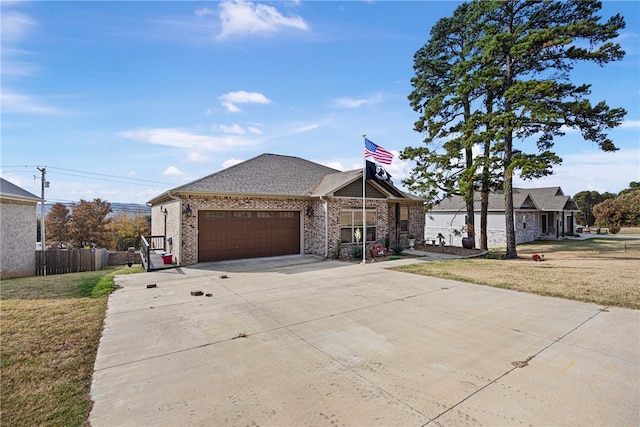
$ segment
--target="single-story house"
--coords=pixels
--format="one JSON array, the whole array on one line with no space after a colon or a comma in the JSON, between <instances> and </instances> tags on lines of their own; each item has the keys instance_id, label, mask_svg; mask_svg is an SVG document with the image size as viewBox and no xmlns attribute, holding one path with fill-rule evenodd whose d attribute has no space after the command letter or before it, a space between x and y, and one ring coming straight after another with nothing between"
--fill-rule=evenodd
<instances>
[{"instance_id":1,"label":"single-story house","mask_svg":"<svg viewBox=\"0 0 640 427\"><path fill-rule=\"evenodd\" d=\"M0 279L5 279L15 277L35 276L35 255L37 239L37 220L36 205L42 199L4 179L0 178Z\"/></svg>"},{"instance_id":2,"label":"single-story house","mask_svg":"<svg viewBox=\"0 0 640 427\"><path fill-rule=\"evenodd\" d=\"M296 254L312 254L325 257L348 257L362 235L366 236L367 244L386 243L387 237L390 246L399 242L405 243L409 233L422 237L425 223L423 200L399 190L389 181L366 180L366 233L362 233L363 217L363 173L361 169L341 171L297 157L272 154L263 154L202 178L162 193L147 203L151 207L152 235L165 237L170 244L167 250L172 253L179 266L211 261Z\"/></svg>"},{"instance_id":3,"label":"single-story house","mask_svg":"<svg viewBox=\"0 0 640 427\"><path fill-rule=\"evenodd\" d=\"M564 195L560 187L549 187L545 188L513 188L514 212L516 239L517 244L532 241L542 237L553 238L560 238L575 232L575 214L580 211L577 205L570 196ZM425 237L427 241L438 240L439 233L444 236L445 244L461 246L461 237L466 236L466 206L462 196L452 196L439 203L426 213L425 228ZM505 206L504 192L500 190L490 194L489 199L487 226L488 247L506 247ZM475 227L476 247L479 247L480 229L480 194L476 193L474 205L475 211L474 223Z\"/></svg>"}]
</instances>

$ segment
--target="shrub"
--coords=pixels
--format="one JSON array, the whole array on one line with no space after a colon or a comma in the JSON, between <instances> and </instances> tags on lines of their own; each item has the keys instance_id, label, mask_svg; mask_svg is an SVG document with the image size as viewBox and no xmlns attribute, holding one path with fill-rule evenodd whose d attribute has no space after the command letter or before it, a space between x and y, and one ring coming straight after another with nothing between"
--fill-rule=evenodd
<instances>
[{"instance_id":1,"label":"shrub","mask_svg":"<svg viewBox=\"0 0 640 427\"><path fill-rule=\"evenodd\" d=\"M404 253L405 248L403 245L398 243L398 244L393 245L391 249L396 255L402 255L403 251Z\"/></svg>"},{"instance_id":2,"label":"shrub","mask_svg":"<svg viewBox=\"0 0 640 427\"><path fill-rule=\"evenodd\" d=\"M353 260L362 260L362 254L363 254L362 250L362 246L358 245L352 247L352 251L351 255Z\"/></svg>"}]
</instances>

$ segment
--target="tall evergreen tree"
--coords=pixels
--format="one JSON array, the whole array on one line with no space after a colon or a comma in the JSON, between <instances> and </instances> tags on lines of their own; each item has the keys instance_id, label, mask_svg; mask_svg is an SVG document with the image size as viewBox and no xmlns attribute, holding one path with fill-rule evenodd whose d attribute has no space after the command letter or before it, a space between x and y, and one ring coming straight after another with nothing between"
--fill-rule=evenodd
<instances>
[{"instance_id":1,"label":"tall evergreen tree","mask_svg":"<svg viewBox=\"0 0 640 427\"><path fill-rule=\"evenodd\" d=\"M430 41L414 54L414 68L416 75L411 81L414 90L409 96L410 103L414 110L423 115L413 126L417 132L425 133L424 146L404 148L400 158L414 160L415 166L410 177L404 181L411 190L419 192L433 204L454 194L461 195L465 199L467 235L474 238L474 197L477 177L476 170L478 165L474 162L473 148L477 141L476 131L478 124L478 115L473 109L474 102L482 96L481 90L473 81L478 65L474 51L478 35L469 30L469 24L473 19L474 5L465 3L458 7L451 18L443 18L432 28Z\"/></svg>"},{"instance_id":2,"label":"tall evergreen tree","mask_svg":"<svg viewBox=\"0 0 640 427\"><path fill-rule=\"evenodd\" d=\"M589 102L590 85L571 82L570 75L576 63L587 61L602 66L625 56L620 46L612 41L624 26L624 19L618 14L602 24L597 13L601 8L601 2L590 0L571 2L548 0L477 0L456 9L453 17L440 20L432 30L430 41L414 55L416 75L412 80L414 90L409 97L412 107L423 116L415 123L415 131L426 132L425 147L404 149L402 157L417 162L412 176L404 182L432 201L456 193L471 199L479 177L484 209L489 189L501 180L505 198L505 223L508 258L517 258L513 201L513 177L516 172L526 180L548 175L561 160L552 150L556 138L564 135L565 128L578 129L585 140L595 142L604 152L617 149L606 133L619 124L626 113L622 108L610 109L604 101L593 105ZM482 154L469 164L470 151L476 143L482 143ZM527 141L536 141L537 151L529 154L522 149ZM495 178L496 164L500 167L502 177Z\"/></svg>"},{"instance_id":3,"label":"tall evergreen tree","mask_svg":"<svg viewBox=\"0 0 640 427\"><path fill-rule=\"evenodd\" d=\"M606 132L619 125L626 112L622 108L610 109L604 101L592 105L587 98L590 93L590 84L574 84L570 79L570 72L578 61L592 61L601 66L622 58L624 54L619 45L611 41L625 25L622 17L617 14L602 24L597 13L601 8L601 2L587 0L576 2L553 1L494 0L477 2L482 11L478 21L483 33L478 45L486 64L499 65L498 71L492 78L493 82L499 82L499 91L494 104L494 139L502 145L504 181L507 258L517 258L513 202L513 174L518 170L527 179L549 174L553 165L562 161L552 150L555 137L563 136L565 127L580 130L584 139L594 142L604 151L613 151L617 149ZM528 154L517 149L514 141L536 140L538 153Z\"/></svg>"}]
</instances>

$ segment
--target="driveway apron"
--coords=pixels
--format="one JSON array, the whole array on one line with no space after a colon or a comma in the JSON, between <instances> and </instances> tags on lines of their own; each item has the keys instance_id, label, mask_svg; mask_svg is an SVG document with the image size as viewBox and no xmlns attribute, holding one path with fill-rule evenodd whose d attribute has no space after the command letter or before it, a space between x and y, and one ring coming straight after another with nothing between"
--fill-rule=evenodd
<instances>
[{"instance_id":1,"label":"driveway apron","mask_svg":"<svg viewBox=\"0 0 640 427\"><path fill-rule=\"evenodd\" d=\"M326 260L305 255L238 262L223 262L116 278L119 288L109 298L107 315L95 365L91 394L94 403L89 420L92 426L305 426L544 425L640 425L640 318L638 310L613 308L392 271L388 267L412 261L402 260L362 265Z\"/></svg>"}]
</instances>

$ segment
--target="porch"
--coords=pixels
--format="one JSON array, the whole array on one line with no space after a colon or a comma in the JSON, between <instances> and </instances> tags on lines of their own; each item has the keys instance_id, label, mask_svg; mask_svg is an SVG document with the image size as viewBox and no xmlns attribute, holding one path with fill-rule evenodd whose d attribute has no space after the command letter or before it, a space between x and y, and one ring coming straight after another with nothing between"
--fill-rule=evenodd
<instances>
[{"instance_id":1,"label":"porch","mask_svg":"<svg viewBox=\"0 0 640 427\"><path fill-rule=\"evenodd\" d=\"M141 236L141 258L143 266L147 272L178 267L178 265L172 254L167 253L166 235L159 235L155 236Z\"/></svg>"}]
</instances>

